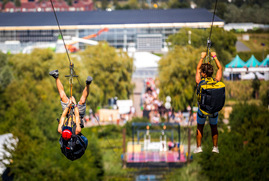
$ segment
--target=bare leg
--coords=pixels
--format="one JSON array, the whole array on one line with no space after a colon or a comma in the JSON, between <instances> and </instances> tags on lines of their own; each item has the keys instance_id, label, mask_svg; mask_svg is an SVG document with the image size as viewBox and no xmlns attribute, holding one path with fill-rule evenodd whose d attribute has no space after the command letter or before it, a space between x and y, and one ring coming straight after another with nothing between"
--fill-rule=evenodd
<instances>
[{"instance_id":1,"label":"bare leg","mask_svg":"<svg viewBox=\"0 0 269 181\"><path fill-rule=\"evenodd\" d=\"M68 99L69 100L67 96L66 95L65 90L64 92L64 88L59 78L56 78L56 84L60 97L62 102L67 103L68 103Z\"/></svg>"},{"instance_id":2,"label":"bare leg","mask_svg":"<svg viewBox=\"0 0 269 181\"><path fill-rule=\"evenodd\" d=\"M89 86L87 83L84 89L81 97L79 103L81 105L85 104L87 98L89 94Z\"/></svg>"},{"instance_id":3,"label":"bare leg","mask_svg":"<svg viewBox=\"0 0 269 181\"><path fill-rule=\"evenodd\" d=\"M201 143L203 135L203 130L204 124L197 124L197 136L196 134L197 147L201 147Z\"/></svg>"},{"instance_id":4,"label":"bare leg","mask_svg":"<svg viewBox=\"0 0 269 181\"><path fill-rule=\"evenodd\" d=\"M218 132L217 125L213 125L211 124L210 123L212 136L213 146L217 147L218 145Z\"/></svg>"}]
</instances>

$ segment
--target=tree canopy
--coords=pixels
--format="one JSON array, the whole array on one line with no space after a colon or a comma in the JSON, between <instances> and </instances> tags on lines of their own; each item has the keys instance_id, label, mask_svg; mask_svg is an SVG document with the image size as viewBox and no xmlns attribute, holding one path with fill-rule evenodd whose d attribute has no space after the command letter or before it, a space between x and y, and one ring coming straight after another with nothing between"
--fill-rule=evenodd
<instances>
[{"instance_id":1,"label":"tree canopy","mask_svg":"<svg viewBox=\"0 0 269 181\"><path fill-rule=\"evenodd\" d=\"M159 61L159 68L160 90L160 98L164 101L166 96L171 96L172 102L172 107L176 110L183 110L189 105L191 105L195 90L194 89L196 85L195 79L196 69L197 63L201 53L202 49L196 49L190 46L175 46L171 51Z\"/></svg>"},{"instance_id":2,"label":"tree canopy","mask_svg":"<svg viewBox=\"0 0 269 181\"><path fill-rule=\"evenodd\" d=\"M207 140L203 141L204 150L203 154L195 156L195 160L197 157L202 168L201 174L208 176L210 180L268 180L269 178L267 171L269 168L267 161L269 158L268 151L269 137L268 139L269 129L268 123L269 119L269 112L267 108L255 105L239 104L234 106L229 119L230 123L230 131L226 125L222 125L221 131L219 137L219 144L220 154L216 155L211 153L212 146L210 134L209 135L210 129L206 130L208 131L207 136L203 137Z\"/></svg>"},{"instance_id":3,"label":"tree canopy","mask_svg":"<svg viewBox=\"0 0 269 181\"><path fill-rule=\"evenodd\" d=\"M89 144L87 150L81 159L73 162L67 159L62 155L58 141L60 136L57 131L58 121L55 119L60 117L62 111L57 90L54 79L48 74L50 70L58 69L60 74L59 76L64 86L67 95L70 95L69 90L69 80L63 76L70 74L68 59L65 54L56 54L48 49L36 49L30 54L25 54L7 55L0 52L0 62L4 65L0 67L0 98L1 102L0 109L0 134L11 133L19 140L15 150L9 150L12 154L12 163L5 165L10 168L10 174L14 174L14 180L94 180L103 180L104 172L102 157L99 145L95 137L84 129L82 131L89 140ZM120 98L127 98L131 92L132 86L130 80L132 72L132 60L124 52L118 52L106 44L102 44L97 48L89 48L81 55L70 55L75 67L75 71L79 76L79 81L74 79L74 95L78 100L82 92L80 84L84 87L86 78L90 74L93 78L93 82L90 87L91 94L88 99L87 106L93 109L100 105L99 101L103 99L104 105L108 96L117 96ZM111 86L116 87L116 91L111 92ZM93 59L86 58L93 57Z\"/></svg>"},{"instance_id":4,"label":"tree canopy","mask_svg":"<svg viewBox=\"0 0 269 181\"><path fill-rule=\"evenodd\" d=\"M211 41L211 47L212 51L216 51L218 58L223 65L227 64L236 53L236 48L235 46L237 39L234 33L225 31L223 28L214 27L212 30ZM169 36L167 40L169 46L172 48L177 45L185 46L188 45L189 34L189 30L191 33L191 44L194 48L198 48L202 47L206 53L207 47L207 40L209 36L210 32L210 29L195 29L181 28L178 33Z\"/></svg>"},{"instance_id":5,"label":"tree canopy","mask_svg":"<svg viewBox=\"0 0 269 181\"><path fill-rule=\"evenodd\" d=\"M133 85L131 84L131 80L133 69L133 59L128 56L126 52L121 51L117 52L115 48L111 47L106 43L102 43L97 46L88 47L85 51L81 52L81 58L83 63L87 68L88 74L94 76L94 82L98 88L102 90L100 97L101 105L106 105L109 98L116 97L119 99L128 99L131 94L133 89Z\"/></svg>"}]
</instances>

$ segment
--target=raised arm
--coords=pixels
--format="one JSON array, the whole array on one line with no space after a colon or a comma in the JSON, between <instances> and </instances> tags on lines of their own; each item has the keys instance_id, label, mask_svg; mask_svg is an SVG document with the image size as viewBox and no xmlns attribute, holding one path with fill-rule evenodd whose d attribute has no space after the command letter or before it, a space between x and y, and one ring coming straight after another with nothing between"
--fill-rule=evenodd
<instances>
[{"instance_id":1,"label":"raised arm","mask_svg":"<svg viewBox=\"0 0 269 181\"><path fill-rule=\"evenodd\" d=\"M71 105L71 101L69 101L67 106L63 112L60 119L58 126L58 131L61 135L62 133L62 127L67 114L68 114L69 109Z\"/></svg>"},{"instance_id":2,"label":"raised arm","mask_svg":"<svg viewBox=\"0 0 269 181\"><path fill-rule=\"evenodd\" d=\"M218 81L220 81L222 77L222 67L217 57L216 58L216 53L215 52L211 52L211 55L215 61L216 64L218 69L216 75L215 79Z\"/></svg>"},{"instance_id":3,"label":"raised arm","mask_svg":"<svg viewBox=\"0 0 269 181\"><path fill-rule=\"evenodd\" d=\"M71 98L73 104L75 104L75 110L74 108L75 116L76 130L75 134L77 134L81 133L80 119L79 112L76 101L74 97Z\"/></svg>"},{"instance_id":4,"label":"raised arm","mask_svg":"<svg viewBox=\"0 0 269 181\"><path fill-rule=\"evenodd\" d=\"M201 55L201 57L197 66L196 75L196 82L198 85L201 80L201 76L200 73L201 69L200 69L203 62L203 60L206 56L206 52L202 52Z\"/></svg>"}]
</instances>

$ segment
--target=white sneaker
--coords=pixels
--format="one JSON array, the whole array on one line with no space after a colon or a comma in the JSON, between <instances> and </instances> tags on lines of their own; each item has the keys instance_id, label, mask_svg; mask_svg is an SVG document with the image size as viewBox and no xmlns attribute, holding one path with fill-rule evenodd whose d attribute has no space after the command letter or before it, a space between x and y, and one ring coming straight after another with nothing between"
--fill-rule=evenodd
<instances>
[{"instance_id":1,"label":"white sneaker","mask_svg":"<svg viewBox=\"0 0 269 181\"><path fill-rule=\"evenodd\" d=\"M193 153L196 153L194 154L199 153L203 152L202 148L201 147L197 147L194 151Z\"/></svg>"},{"instance_id":2,"label":"white sneaker","mask_svg":"<svg viewBox=\"0 0 269 181\"><path fill-rule=\"evenodd\" d=\"M212 152L217 153L219 153L219 151L218 147L213 146Z\"/></svg>"}]
</instances>

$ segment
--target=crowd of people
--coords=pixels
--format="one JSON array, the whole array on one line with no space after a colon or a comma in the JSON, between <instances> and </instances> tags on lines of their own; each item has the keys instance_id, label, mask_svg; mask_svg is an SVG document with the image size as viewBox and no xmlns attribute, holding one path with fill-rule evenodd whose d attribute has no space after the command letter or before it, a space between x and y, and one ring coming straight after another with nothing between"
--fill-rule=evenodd
<instances>
[{"instance_id":1,"label":"crowd of people","mask_svg":"<svg viewBox=\"0 0 269 181\"><path fill-rule=\"evenodd\" d=\"M188 119L189 115L187 114L183 114L183 112L181 111L174 111L171 107L170 109L166 109L164 105L164 102L159 100L158 98L159 94L159 88L156 87L155 80L151 78L147 78L149 79L145 79L145 81L146 87L145 92L142 97L143 107L142 106L143 112L143 117L145 117L149 119L152 123L157 123L161 122L161 119L163 119L167 122L174 122L179 123L183 125L188 123ZM193 123L195 123L196 118L196 114L193 114L192 119ZM191 111L187 107L187 112Z\"/></svg>"}]
</instances>

